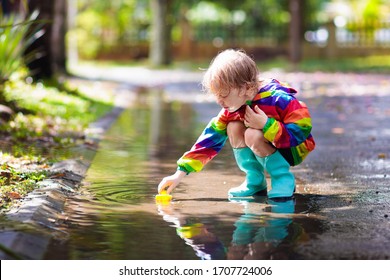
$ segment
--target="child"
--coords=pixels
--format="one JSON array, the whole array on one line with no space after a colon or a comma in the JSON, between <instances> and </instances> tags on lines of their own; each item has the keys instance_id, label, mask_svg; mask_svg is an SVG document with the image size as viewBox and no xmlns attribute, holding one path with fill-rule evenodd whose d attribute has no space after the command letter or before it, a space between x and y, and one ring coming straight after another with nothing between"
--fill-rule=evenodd
<instances>
[{"instance_id":1,"label":"child","mask_svg":"<svg viewBox=\"0 0 390 280\"><path fill-rule=\"evenodd\" d=\"M311 133L311 119L308 109L304 103L299 101L293 96L296 90L281 83L274 79L264 80L259 79L257 67L255 63L244 51L228 49L217 55L210 65L204 76L202 84L205 91L210 92L215 96L217 102L222 108L218 116L212 119L191 149L182 156L177 162L178 166L176 173L163 179L158 186L159 193L165 190L169 193L177 186L186 174L201 171L205 164L215 157L229 138L238 167L246 174L246 179L240 186L230 189L228 193L229 197L243 197L267 193L267 184L264 171L268 172L271 178L271 189L268 194L268 198L291 198L295 190L295 181L294 176L290 171L290 166L294 166L302 162L307 155L314 149L315 143Z\"/></svg>"}]
</instances>

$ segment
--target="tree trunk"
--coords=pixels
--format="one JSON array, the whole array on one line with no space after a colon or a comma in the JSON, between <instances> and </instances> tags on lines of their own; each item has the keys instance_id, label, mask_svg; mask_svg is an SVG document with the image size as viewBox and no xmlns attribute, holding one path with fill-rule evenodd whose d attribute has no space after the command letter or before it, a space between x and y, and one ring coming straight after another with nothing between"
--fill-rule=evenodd
<instances>
[{"instance_id":1,"label":"tree trunk","mask_svg":"<svg viewBox=\"0 0 390 280\"><path fill-rule=\"evenodd\" d=\"M38 19L46 22L43 27L44 35L34 42L27 52L33 51L37 53L36 59L27 65L31 71L32 75L35 79L46 78L50 78L62 73L66 73L65 35L67 28L66 21L67 9L66 0L58 0L54 1L50 0L30 0L28 4L29 11L38 10L40 13Z\"/></svg>"},{"instance_id":2,"label":"tree trunk","mask_svg":"<svg viewBox=\"0 0 390 280\"><path fill-rule=\"evenodd\" d=\"M68 13L67 4L67 0L59 0L54 1L54 18L52 28L51 48L52 54L52 66L54 74L62 74L66 73L66 44L65 40L67 29L67 11Z\"/></svg>"},{"instance_id":3,"label":"tree trunk","mask_svg":"<svg viewBox=\"0 0 390 280\"><path fill-rule=\"evenodd\" d=\"M24 7L22 0L0 0L1 5L1 10L3 14L4 15L8 15L11 13L20 13L24 12Z\"/></svg>"},{"instance_id":4,"label":"tree trunk","mask_svg":"<svg viewBox=\"0 0 390 280\"><path fill-rule=\"evenodd\" d=\"M150 48L149 55L152 65L155 66L167 65L171 63L171 25L168 18L170 9L171 0L151 0L151 5L153 17L152 22L152 27Z\"/></svg>"},{"instance_id":5,"label":"tree trunk","mask_svg":"<svg viewBox=\"0 0 390 280\"><path fill-rule=\"evenodd\" d=\"M302 33L303 15L302 10L303 12L304 1L300 0L289 0L289 6L291 21L290 20L289 39L289 48L290 60L293 65L297 64L301 60L302 52Z\"/></svg>"}]
</instances>

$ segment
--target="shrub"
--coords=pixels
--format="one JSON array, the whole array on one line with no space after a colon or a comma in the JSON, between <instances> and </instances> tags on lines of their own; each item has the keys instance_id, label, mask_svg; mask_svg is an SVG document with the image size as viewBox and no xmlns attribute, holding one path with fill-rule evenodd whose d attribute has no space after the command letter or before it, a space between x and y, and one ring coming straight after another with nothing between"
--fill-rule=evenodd
<instances>
[{"instance_id":1,"label":"shrub","mask_svg":"<svg viewBox=\"0 0 390 280\"><path fill-rule=\"evenodd\" d=\"M37 22L38 12L33 12L28 18L24 18L19 15L13 14L6 16L0 15L0 85L10 78L11 75L27 63L32 61L36 56L36 52L26 53L28 47L38 38L43 35L42 23L38 21Z\"/></svg>"}]
</instances>

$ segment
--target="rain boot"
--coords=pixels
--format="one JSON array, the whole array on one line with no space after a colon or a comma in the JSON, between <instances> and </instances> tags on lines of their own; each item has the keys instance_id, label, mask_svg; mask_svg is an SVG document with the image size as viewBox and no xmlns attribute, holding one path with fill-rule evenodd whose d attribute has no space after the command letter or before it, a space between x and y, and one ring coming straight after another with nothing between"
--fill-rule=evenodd
<instances>
[{"instance_id":1,"label":"rain boot","mask_svg":"<svg viewBox=\"0 0 390 280\"><path fill-rule=\"evenodd\" d=\"M261 195L261 194L265 195L267 189L267 185L266 180L264 174L264 168L261 164L256 158L254 154L250 148L245 147L243 148L233 148L234 155L238 166L242 171L246 173L246 178L244 182L240 186L230 189L228 193L230 197L242 197L254 195L256 194Z\"/></svg>"},{"instance_id":2,"label":"rain boot","mask_svg":"<svg viewBox=\"0 0 390 280\"><path fill-rule=\"evenodd\" d=\"M256 156L259 162L263 161L265 170L268 172L271 178L271 185L272 189L268 193L268 198L285 198L292 197L295 189L295 180L294 176L290 171L290 165L280 153L277 149L273 154L270 155L263 158Z\"/></svg>"}]
</instances>

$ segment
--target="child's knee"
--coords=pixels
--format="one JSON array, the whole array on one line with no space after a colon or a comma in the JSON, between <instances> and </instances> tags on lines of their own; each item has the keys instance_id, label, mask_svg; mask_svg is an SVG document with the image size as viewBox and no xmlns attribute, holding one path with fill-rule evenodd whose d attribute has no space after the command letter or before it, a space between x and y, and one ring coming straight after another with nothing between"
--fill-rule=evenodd
<instances>
[{"instance_id":1,"label":"child's knee","mask_svg":"<svg viewBox=\"0 0 390 280\"><path fill-rule=\"evenodd\" d=\"M227 133L229 137L232 136L241 135L239 136L244 136L245 130L246 129L243 123L239 121L231 121L233 122L229 122L227 126Z\"/></svg>"},{"instance_id":2,"label":"child's knee","mask_svg":"<svg viewBox=\"0 0 390 280\"><path fill-rule=\"evenodd\" d=\"M265 138L263 132L260 130L248 128L245 132L245 144L257 155L263 157L267 156L271 154L275 151L275 147L266 139Z\"/></svg>"},{"instance_id":3,"label":"child's knee","mask_svg":"<svg viewBox=\"0 0 390 280\"><path fill-rule=\"evenodd\" d=\"M260 145L266 141L264 137L263 132L260 130L249 128L247 129L246 130L244 136L246 145L249 147L254 147Z\"/></svg>"},{"instance_id":4,"label":"child's knee","mask_svg":"<svg viewBox=\"0 0 390 280\"><path fill-rule=\"evenodd\" d=\"M229 138L230 144L231 142L232 147L237 148L244 147L245 145L244 134L246 129L242 122L236 121L232 121L234 122L229 122L227 126L227 133Z\"/></svg>"}]
</instances>

